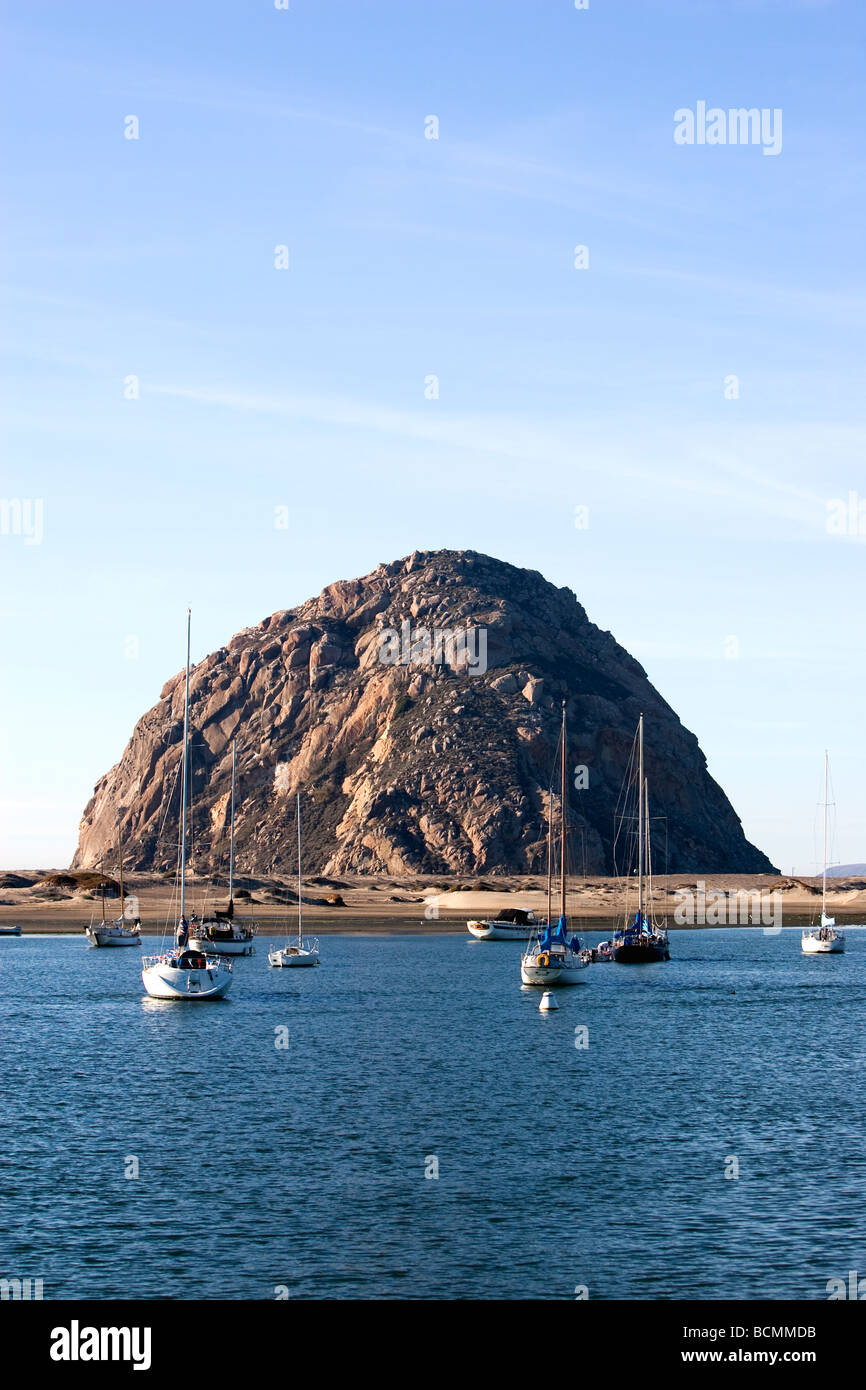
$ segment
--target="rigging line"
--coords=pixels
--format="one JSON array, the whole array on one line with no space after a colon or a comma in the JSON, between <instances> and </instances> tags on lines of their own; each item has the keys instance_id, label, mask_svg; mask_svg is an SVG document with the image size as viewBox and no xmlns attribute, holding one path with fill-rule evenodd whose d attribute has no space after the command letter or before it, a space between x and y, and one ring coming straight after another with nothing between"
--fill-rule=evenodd
<instances>
[{"instance_id":1,"label":"rigging line","mask_svg":"<svg viewBox=\"0 0 866 1390\"><path fill-rule=\"evenodd\" d=\"M182 762L182 756L176 767L170 784L162 822L157 834L155 850L155 856L159 855L160 844L178 780ZM180 849L178 844L176 855L175 879L172 894L169 901L168 915L163 923L163 928L161 940L163 947L167 936L169 919L174 913L177 894L177 880L180 869Z\"/></svg>"},{"instance_id":2,"label":"rigging line","mask_svg":"<svg viewBox=\"0 0 866 1390\"><path fill-rule=\"evenodd\" d=\"M191 733L188 743L189 775L189 786L187 812L189 827L189 857L191 870L194 875L198 876L198 870L196 864L199 843L196 828L193 791L195 776L195 769L193 760L196 743L195 737ZM198 899L201 921L205 918L208 908L211 887L208 883L204 888L198 884ZM199 743L205 742L200 738Z\"/></svg>"},{"instance_id":3,"label":"rigging line","mask_svg":"<svg viewBox=\"0 0 866 1390\"><path fill-rule=\"evenodd\" d=\"M649 810L648 789L646 795L646 844L647 866L649 893L649 912L650 920L654 929L659 928L664 924L661 918L656 914L655 905L655 894L652 865L652 858L650 828L652 817Z\"/></svg>"},{"instance_id":4,"label":"rigging line","mask_svg":"<svg viewBox=\"0 0 866 1390\"><path fill-rule=\"evenodd\" d=\"M174 793L174 789L178 779L180 771L182 759L180 759L174 771L171 785L169 790L162 822L157 833L155 852L159 853L160 843L164 830Z\"/></svg>"},{"instance_id":5,"label":"rigging line","mask_svg":"<svg viewBox=\"0 0 866 1390\"><path fill-rule=\"evenodd\" d=\"M636 767L638 736L637 731L633 738L631 750L622 781L614 811L614 837L612 847L612 858L615 878L627 877L627 869L620 875L617 860L617 848L622 835L626 819L626 811L630 794L633 794L633 785ZM628 853L626 858L630 861L632 854Z\"/></svg>"}]
</instances>

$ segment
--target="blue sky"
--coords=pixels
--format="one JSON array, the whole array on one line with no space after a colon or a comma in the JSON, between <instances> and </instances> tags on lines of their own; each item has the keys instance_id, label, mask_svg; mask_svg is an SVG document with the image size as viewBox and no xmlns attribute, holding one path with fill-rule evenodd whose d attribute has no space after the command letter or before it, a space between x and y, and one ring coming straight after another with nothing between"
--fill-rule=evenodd
<instances>
[{"instance_id":1,"label":"blue sky","mask_svg":"<svg viewBox=\"0 0 866 1390\"><path fill-rule=\"evenodd\" d=\"M858 1L600 0L471 1L293 0L287 13L264 1L5 6L3 316L4 441L0 499L42 501L42 543L0 534L0 865L66 864L93 782L118 759L134 724L182 662L185 606L192 605L194 658L265 615L415 549L470 547L534 569L573 589L593 620L628 647L698 739L752 839L785 869L814 872L823 747L833 758L836 860L864 860L864 535L827 532L828 503L866 499L863 404L864 49L866 10ZM674 111L697 105L782 109L783 149L674 144ZM589 247L589 269L574 269L574 246ZM128 115L139 118L138 140L123 136ZM290 268L275 269L275 247L285 245ZM428 376L439 377L439 399L424 397ZM439 118L438 140L424 138L428 116ZM127 377L138 377L139 399L124 398Z\"/></svg>"}]
</instances>

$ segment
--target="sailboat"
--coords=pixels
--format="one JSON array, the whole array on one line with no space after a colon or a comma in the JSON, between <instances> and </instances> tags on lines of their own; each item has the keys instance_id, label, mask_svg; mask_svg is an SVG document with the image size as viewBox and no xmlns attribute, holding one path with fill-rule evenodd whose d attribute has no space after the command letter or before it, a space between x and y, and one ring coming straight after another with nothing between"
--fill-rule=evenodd
<instances>
[{"instance_id":1,"label":"sailboat","mask_svg":"<svg viewBox=\"0 0 866 1390\"><path fill-rule=\"evenodd\" d=\"M301 815L300 792L297 796L298 883L298 928L296 941L291 941L287 938L285 947L268 952L269 965L277 967L308 967L320 965L318 938L304 939L302 929L302 885L301 854Z\"/></svg>"},{"instance_id":2,"label":"sailboat","mask_svg":"<svg viewBox=\"0 0 866 1390\"><path fill-rule=\"evenodd\" d=\"M638 863L637 868L638 890L638 906L634 917L613 933L611 943L612 959L618 963L635 963L642 964L670 960L668 932L654 921L652 911L652 874L649 829L650 825L648 787L644 774L644 718L640 714L637 734L638 752Z\"/></svg>"},{"instance_id":3,"label":"sailboat","mask_svg":"<svg viewBox=\"0 0 866 1390\"><path fill-rule=\"evenodd\" d=\"M232 745L229 889L228 905L225 912L215 910L200 921L192 914L190 930L190 948L225 956L250 956L254 954L253 939L257 930L257 923L252 920L235 921L233 896L235 795L236 781L236 738Z\"/></svg>"},{"instance_id":4,"label":"sailboat","mask_svg":"<svg viewBox=\"0 0 866 1390\"><path fill-rule=\"evenodd\" d=\"M560 915L555 927L552 922L552 842L553 798L549 798L548 841L548 903L547 922L536 927L533 940L521 958L521 980L524 985L545 986L564 986L582 983L590 961L576 935L569 936L566 910L567 868L567 773L565 700L563 701L560 743L561 776L560 855Z\"/></svg>"},{"instance_id":5,"label":"sailboat","mask_svg":"<svg viewBox=\"0 0 866 1390\"><path fill-rule=\"evenodd\" d=\"M98 924L91 922L85 929L86 939L92 947L107 947L140 946L141 942L139 917L130 920L126 918L123 870L123 847L121 838L119 845L120 861L119 880L121 904L121 917L114 921L105 921L105 886L103 877L100 887L102 903L102 920Z\"/></svg>"},{"instance_id":6,"label":"sailboat","mask_svg":"<svg viewBox=\"0 0 866 1390\"><path fill-rule=\"evenodd\" d=\"M835 927L835 918L828 916L826 911L827 871L829 764L828 754L825 750L824 769L824 794L822 896L820 926L816 929L802 931L801 948L804 953L811 954L842 953L845 948L845 935Z\"/></svg>"},{"instance_id":7,"label":"sailboat","mask_svg":"<svg viewBox=\"0 0 866 1390\"><path fill-rule=\"evenodd\" d=\"M226 995L232 981L231 965L212 953L204 953L188 945L189 927L185 913L185 893L188 790L189 786L189 710L191 614L187 612L187 645L182 766L182 798L180 844L180 916L176 936L176 947L160 955L142 957L142 981L149 996L164 1000L216 999Z\"/></svg>"}]
</instances>

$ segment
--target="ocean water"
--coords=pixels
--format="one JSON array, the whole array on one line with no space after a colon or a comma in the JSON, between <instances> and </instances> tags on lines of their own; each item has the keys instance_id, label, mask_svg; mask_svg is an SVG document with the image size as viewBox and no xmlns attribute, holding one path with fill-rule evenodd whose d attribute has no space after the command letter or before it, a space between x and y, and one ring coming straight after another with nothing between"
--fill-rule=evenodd
<instances>
[{"instance_id":1,"label":"ocean water","mask_svg":"<svg viewBox=\"0 0 866 1390\"><path fill-rule=\"evenodd\" d=\"M639 967L593 966L584 985L558 992L559 1010L541 1015L538 991L520 989L518 944L476 942L463 935L322 936L323 966L309 971L269 970L263 941L253 959L236 961L233 991L225 1003L159 1003L143 996L136 950L89 950L81 937L0 939L0 1019L3 1063L0 1120L0 1277L43 1277L45 1298L272 1299L281 1288L292 1298L569 1299L584 1285L591 1299L826 1298L827 1279L866 1271L866 931L849 930L845 956L807 959L799 950L799 932L740 929L673 932L671 963Z\"/></svg>"}]
</instances>

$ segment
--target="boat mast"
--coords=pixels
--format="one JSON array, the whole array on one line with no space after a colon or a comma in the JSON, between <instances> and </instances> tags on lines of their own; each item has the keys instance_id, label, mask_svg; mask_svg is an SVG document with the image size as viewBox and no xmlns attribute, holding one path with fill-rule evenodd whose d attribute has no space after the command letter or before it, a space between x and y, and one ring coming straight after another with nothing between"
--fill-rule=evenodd
<instances>
[{"instance_id":1,"label":"boat mast","mask_svg":"<svg viewBox=\"0 0 866 1390\"><path fill-rule=\"evenodd\" d=\"M229 901L229 915L233 917L233 881L234 859L234 828L235 806L236 764L236 737L232 744L232 765L231 798L230 841Z\"/></svg>"},{"instance_id":2,"label":"boat mast","mask_svg":"<svg viewBox=\"0 0 866 1390\"><path fill-rule=\"evenodd\" d=\"M638 818L639 841L638 846L638 892L639 896L638 911L639 920L642 924L644 909L643 878L644 874L644 774L643 727L643 714L641 713L639 720L638 732L639 748L639 795Z\"/></svg>"},{"instance_id":3,"label":"boat mast","mask_svg":"<svg viewBox=\"0 0 866 1390\"><path fill-rule=\"evenodd\" d=\"M298 947L302 948L302 880L301 857L301 821L300 794L298 791L297 796L297 827L298 849Z\"/></svg>"},{"instance_id":4,"label":"boat mast","mask_svg":"<svg viewBox=\"0 0 866 1390\"><path fill-rule=\"evenodd\" d=\"M551 924L552 896L552 832L553 810L553 791L551 778L551 784L549 788L547 842L547 923Z\"/></svg>"},{"instance_id":5,"label":"boat mast","mask_svg":"<svg viewBox=\"0 0 866 1390\"><path fill-rule=\"evenodd\" d=\"M183 743L182 772L181 876L181 885L180 908L181 917L185 917L185 878L186 856L186 831L188 788L188 733L189 711L190 647L191 610L187 611L187 645Z\"/></svg>"},{"instance_id":6,"label":"boat mast","mask_svg":"<svg viewBox=\"0 0 866 1390\"><path fill-rule=\"evenodd\" d=\"M825 749L824 807L823 838L822 898L822 926L823 919L826 915L826 887L827 865L827 822L828 800L828 753Z\"/></svg>"},{"instance_id":7,"label":"boat mast","mask_svg":"<svg viewBox=\"0 0 866 1390\"><path fill-rule=\"evenodd\" d=\"M560 914L563 919L566 914L566 818L566 712L565 699L562 704L561 749L561 878L560 905Z\"/></svg>"},{"instance_id":8,"label":"boat mast","mask_svg":"<svg viewBox=\"0 0 866 1390\"><path fill-rule=\"evenodd\" d=\"M650 818L648 798L648 781L644 778L644 809L646 874L647 882L647 901L650 917L653 917L653 893L652 870L650 839Z\"/></svg>"},{"instance_id":9,"label":"boat mast","mask_svg":"<svg viewBox=\"0 0 866 1390\"><path fill-rule=\"evenodd\" d=\"M119 851L120 859L119 875L120 883L121 913L121 919L125 919L125 897L123 871L123 855L122 832L120 825L118 824Z\"/></svg>"}]
</instances>

